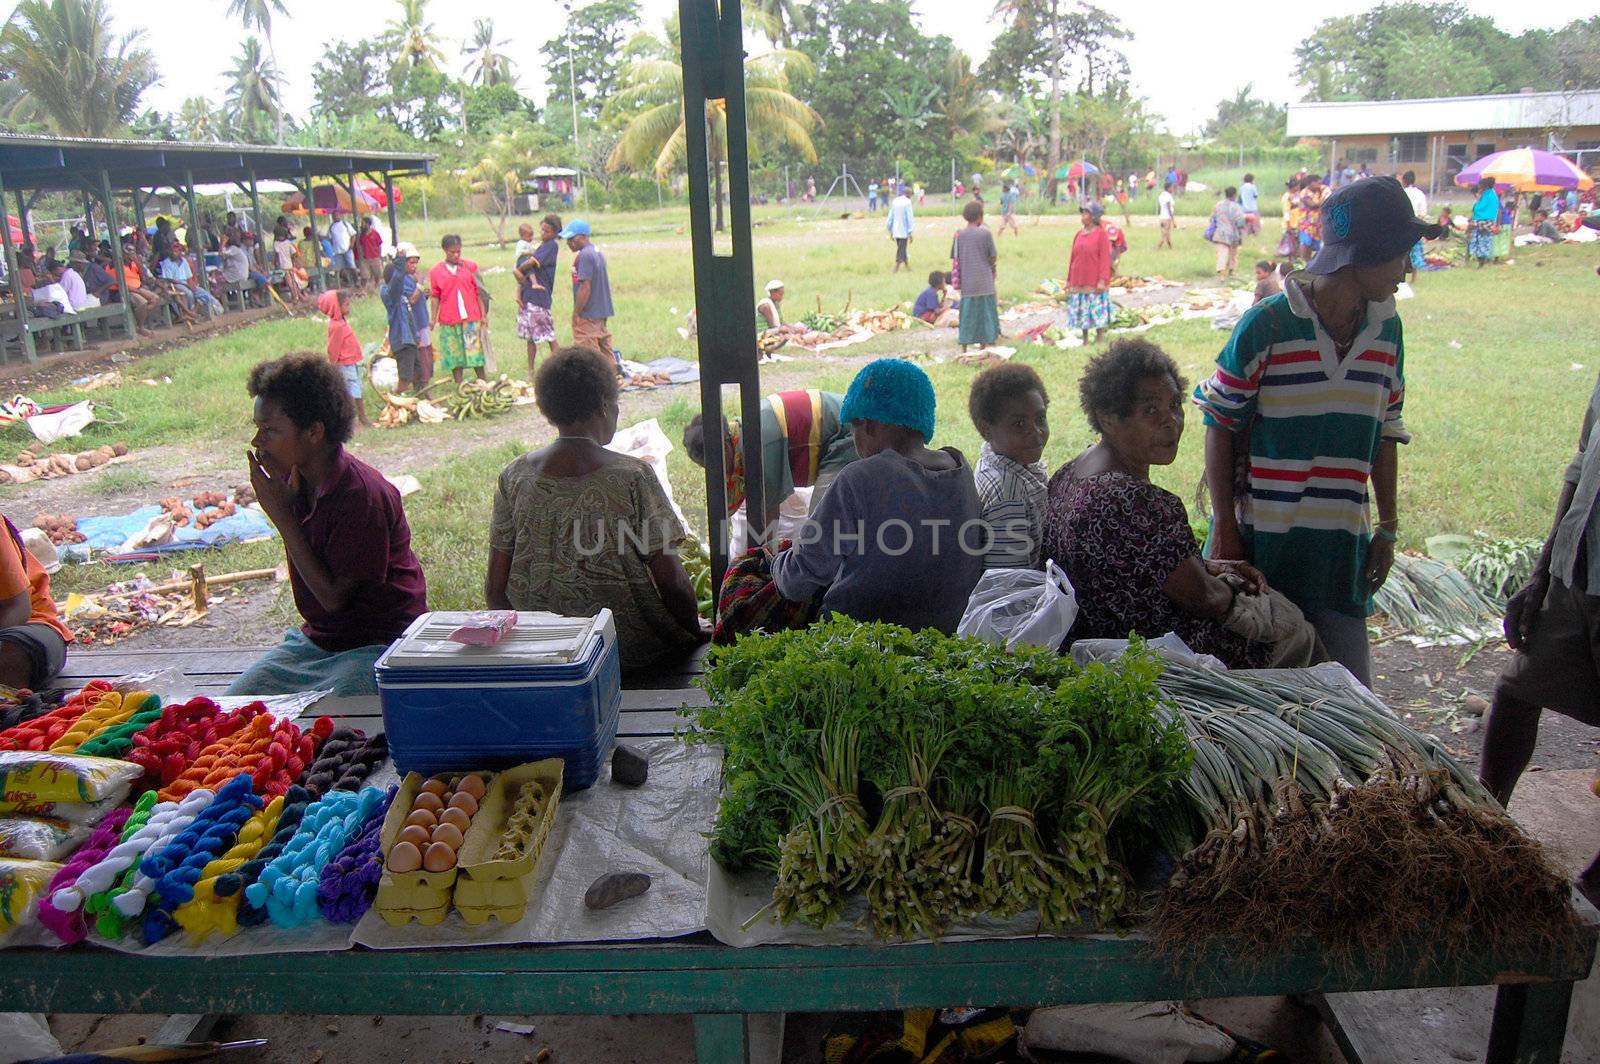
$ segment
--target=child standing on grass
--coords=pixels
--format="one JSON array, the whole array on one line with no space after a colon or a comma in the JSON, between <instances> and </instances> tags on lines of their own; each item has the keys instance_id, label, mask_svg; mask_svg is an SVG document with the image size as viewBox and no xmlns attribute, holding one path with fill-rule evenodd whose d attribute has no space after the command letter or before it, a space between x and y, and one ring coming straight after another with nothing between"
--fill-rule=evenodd
<instances>
[{"instance_id":1,"label":"child standing on grass","mask_svg":"<svg viewBox=\"0 0 1600 1064\"><path fill-rule=\"evenodd\" d=\"M322 293L318 300L318 309L328 317L327 352L329 359L339 369L361 427L371 427L366 411L361 380L362 347L348 320L350 297L348 290L336 289Z\"/></svg>"},{"instance_id":2,"label":"child standing on grass","mask_svg":"<svg viewBox=\"0 0 1600 1064\"><path fill-rule=\"evenodd\" d=\"M956 233L952 248L953 270L960 279L959 285L962 296L959 325L959 341L963 352L972 344L986 346L995 342L999 335L999 322L996 299L997 250L993 235L984 224L984 208L980 202L973 200L965 204L962 214L967 226Z\"/></svg>"},{"instance_id":3,"label":"child standing on grass","mask_svg":"<svg viewBox=\"0 0 1600 1064\"><path fill-rule=\"evenodd\" d=\"M983 519L992 533L984 567L1041 569L1049 477L1041 457L1049 439L1048 398L1043 381L1031 366L1007 362L984 371L974 379L969 396L969 415L984 440L974 474Z\"/></svg>"}]
</instances>

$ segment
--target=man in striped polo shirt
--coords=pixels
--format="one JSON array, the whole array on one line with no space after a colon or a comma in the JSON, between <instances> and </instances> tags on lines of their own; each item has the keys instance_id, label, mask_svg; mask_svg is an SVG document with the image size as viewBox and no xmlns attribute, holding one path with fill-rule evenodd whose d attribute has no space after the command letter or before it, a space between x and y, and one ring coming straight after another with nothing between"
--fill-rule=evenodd
<instances>
[{"instance_id":1,"label":"man in striped polo shirt","mask_svg":"<svg viewBox=\"0 0 1600 1064\"><path fill-rule=\"evenodd\" d=\"M1365 625L1373 593L1389 575L1398 525L1396 498L1398 444L1410 441L1402 419L1404 345L1393 297L1404 274L1409 249L1419 238L1437 238L1439 227L1417 219L1399 182L1387 177L1352 183L1328 198L1320 210L1324 244L1305 269L1284 279L1284 290L1246 311L1219 357L1215 373L1194 391L1207 428L1206 477L1213 508L1208 556L1249 561L1303 610L1332 656L1370 687L1371 661ZM1375 496L1379 524L1368 521L1369 496Z\"/></svg>"}]
</instances>

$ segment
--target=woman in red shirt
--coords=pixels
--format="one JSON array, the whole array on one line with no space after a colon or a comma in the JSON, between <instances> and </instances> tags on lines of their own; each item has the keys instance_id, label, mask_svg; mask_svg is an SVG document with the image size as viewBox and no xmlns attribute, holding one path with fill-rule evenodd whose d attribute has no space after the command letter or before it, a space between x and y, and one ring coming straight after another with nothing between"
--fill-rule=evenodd
<instances>
[{"instance_id":1,"label":"woman in red shirt","mask_svg":"<svg viewBox=\"0 0 1600 1064\"><path fill-rule=\"evenodd\" d=\"M1068 328L1082 330L1084 343L1089 344L1089 330L1094 330L1096 343L1103 339L1112 317L1113 310L1108 291L1112 261L1110 240L1100 221L1103 210L1098 203L1091 202L1080 213L1082 228L1074 237L1068 268Z\"/></svg>"},{"instance_id":2,"label":"woman in red shirt","mask_svg":"<svg viewBox=\"0 0 1600 1064\"><path fill-rule=\"evenodd\" d=\"M40 689L62 669L71 635L60 621L51 595L48 574L26 546L19 531L8 519L0 516L0 598L0 684L13 688Z\"/></svg>"}]
</instances>

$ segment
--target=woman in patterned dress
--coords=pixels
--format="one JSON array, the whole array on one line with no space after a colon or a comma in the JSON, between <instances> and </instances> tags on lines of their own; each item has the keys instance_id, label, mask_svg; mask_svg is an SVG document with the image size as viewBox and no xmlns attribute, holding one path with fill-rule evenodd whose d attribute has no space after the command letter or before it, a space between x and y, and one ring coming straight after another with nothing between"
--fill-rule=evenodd
<instances>
[{"instance_id":1,"label":"woman in patterned dress","mask_svg":"<svg viewBox=\"0 0 1600 1064\"><path fill-rule=\"evenodd\" d=\"M1082 331L1084 344L1089 343L1089 331L1094 330L1096 343L1103 339L1114 313L1108 291L1111 272L1111 250L1110 239L1100 221L1103 210L1097 202L1090 202L1080 213L1082 228L1074 237L1068 267L1068 328Z\"/></svg>"}]
</instances>

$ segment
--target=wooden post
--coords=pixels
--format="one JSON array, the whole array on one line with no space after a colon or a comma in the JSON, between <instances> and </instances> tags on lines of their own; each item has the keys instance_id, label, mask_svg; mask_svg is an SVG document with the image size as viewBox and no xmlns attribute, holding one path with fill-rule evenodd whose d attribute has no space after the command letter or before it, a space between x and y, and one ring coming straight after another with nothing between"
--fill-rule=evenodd
<instances>
[{"instance_id":1,"label":"wooden post","mask_svg":"<svg viewBox=\"0 0 1600 1064\"><path fill-rule=\"evenodd\" d=\"M137 251L147 232L147 223L144 209L146 201L142 189L136 186L132 189L131 196L133 204L135 225L136 229L134 244Z\"/></svg>"},{"instance_id":2,"label":"wooden post","mask_svg":"<svg viewBox=\"0 0 1600 1064\"><path fill-rule=\"evenodd\" d=\"M137 323L133 313L133 299L126 283L125 265L116 209L108 171L103 168L99 172L101 194L112 251L112 259L123 309L125 335L131 339L136 335Z\"/></svg>"},{"instance_id":3,"label":"wooden post","mask_svg":"<svg viewBox=\"0 0 1600 1064\"><path fill-rule=\"evenodd\" d=\"M1430 140L1430 160L1429 193L1430 199L1437 195L1437 164L1440 139L1439 135L1431 135Z\"/></svg>"},{"instance_id":4,"label":"wooden post","mask_svg":"<svg viewBox=\"0 0 1600 1064\"><path fill-rule=\"evenodd\" d=\"M192 610L195 615L205 615L208 611L208 590L206 574L203 563L197 563L188 569L192 602Z\"/></svg>"},{"instance_id":5,"label":"wooden post","mask_svg":"<svg viewBox=\"0 0 1600 1064\"><path fill-rule=\"evenodd\" d=\"M28 328L27 304L31 293L25 294L20 279L16 250L11 238L10 226L8 222L0 226L0 242L2 240L7 274L15 304L22 348L28 363L37 362L37 354L32 335ZM4 203L4 183L0 180L0 204ZM23 221L23 216L19 215L19 221Z\"/></svg>"},{"instance_id":6,"label":"wooden post","mask_svg":"<svg viewBox=\"0 0 1600 1064\"><path fill-rule=\"evenodd\" d=\"M18 189L15 193L18 211L19 222L25 247L32 247L33 239L27 203L25 202L22 190ZM37 255L37 248L33 249Z\"/></svg>"},{"instance_id":7,"label":"wooden post","mask_svg":"<svg viewBox=\"0 0 1600 1064\"><path fill-rule=\"evenodd\" d=\"M249 192L251 199L255 237L253 253L258 270L269 275L271 271L265 268L267 265L260 199L254 167L249 170Z\"/></svg>"},{"instance_id":8,"label":"wooden post","mask_svg":"<svg viewBox=\"0 0 1600 1064\"><path fill-rule=\"evenodd\" d=\"M360 263L355 260L356 241L359 229L358 191L356 185L356 176L353 166L353 160L347 160L347 178L349 185L349 193L351 200L351 211L347 224L351 233L351 262L357 262L351 284L359 286L362 279Z\"/></svg>"},{"instance_id":9,"label":"wooden post","mask_svg":"<svg viewBox=\"0 0 1600 1064\"><path fill-rule=\"evenodd\" d=\"M209 290L202 233L199 222L192 170L185 169L185 186L184 190L189 214L189 223L186 244L186 255L193 254L193 278L197 287L204 286ZM194 298L193 310L198 314L206 309L197 293Z\"/></svg>"},{"instance_id":10,"label":"wooden post","mask_svg":"<svg viewBox=\"0 0 1600 1064\"><path fill-rule=\"evenodd\" d=\"M310 235L311 253L315 263L319 289L323 291L327 290L327 282L316 224L316 211L313 196L312 176L308 171L304 176L304 191Z\"/></svg>"},{"instance_id":11,"label":"wooden post","mask_svg":"<svg viewBox=\"0 0 1600 1064\"><path fill-rule=\"evenodd\" d=\"M387 202L386 206L391 233L391 247L398 245L397 207L396 209L394 182L391 172L385 168L384 175L384 185Z\"/></svg>"}]
</instances>

